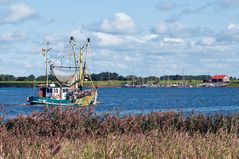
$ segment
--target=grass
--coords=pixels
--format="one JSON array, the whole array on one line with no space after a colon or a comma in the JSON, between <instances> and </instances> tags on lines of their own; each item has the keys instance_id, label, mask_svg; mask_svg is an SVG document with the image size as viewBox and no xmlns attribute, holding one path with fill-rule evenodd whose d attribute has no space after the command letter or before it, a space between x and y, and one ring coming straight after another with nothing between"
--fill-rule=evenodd
<instances>
[{"instance_id":1,"label":"grass","mask_svg":"<svg viewBox=\"0 0 239 159\"><path fill-rule=\"evenodd\" d=\"M47 109L41 113L34 113L28 116L22 116L3 122L3 117L0 128L0 157L5 158L99 158L239 158L239 148L235 145L239 144L238 134L239 118L239 114L229 115L215 114L210 116L206 116L202 114L196 114L192 112L188 117L184 116L183 112L171 112L165 113L161 112L157 112L145 115L131 115L119 116L117 113L96 115L92 109L76 109L69 108L63 110L59 108L55 109Z\"/></svg>"},{"instance_id":2,"label":"grass","mask_svg":"<svg viewBox=\"0 0 239 159\"><path fill-rule=\"evenodd\" d=\"M22 84L23 83L34 84L38 84L45 83L45 81L0 81L0 83L17 83Z\"/></svg>"},{"instance_id":3,"label":"grass","mask_svg":"<svg viewBox=\"0 0 239 159\"><path fill-rule=\"evenodd\" d=\"M239 87L239 80L234 80L230 82L231 83L226 86L228 87Z\"/></svg>"},{"instance_id":4,"label":"grass","mask_svg":"<svg viewBox=\"0 0 239 159\"><path fill-rule=\"evenodd\" d=\"M31 87L40 85L45 83L45 81L0 81L0 86L11 87L11 86L22 87ZM111 80L109 81L94 81L94 84L99 87L121 87L124 83L132 84L132 81L125 81ZM173 84L181 84L184 82L180 80L172 80L168 81L166 80L162 80L160 81L155 83L158 84L162 85ZM202 80L196 80L188 81L190 80L185 80L184 83L191 84L192 86L196 86L198 84L202 83ZM91 86L91 82L87 81L85 82L85 86ZM153 84L156 82L154 81L149 81L148 84ZM136 84L136 83L137 82L133 83Z\"/></svg>"},{"instance_id":5,"label":"grass","mask_svg":"<svg viewBox=\"0 0 239 159\"><path fill-rule=\"evenodd\" d=\"M99 87L121 87L123 85L124 81L112 80L108 81L94 81L94 84ZM85 86L91 86L91 82L85 82Z\"/></svg>"},{"instance_id":6,"label":"grass","mask_svg":"<svg viewBox=\"0 0 239 159\"><path fill-rule=\"evenodd\" d=\"M0 87L35 87L45 83L45 81L0 81Z\"/></svg>"}]
</instances>

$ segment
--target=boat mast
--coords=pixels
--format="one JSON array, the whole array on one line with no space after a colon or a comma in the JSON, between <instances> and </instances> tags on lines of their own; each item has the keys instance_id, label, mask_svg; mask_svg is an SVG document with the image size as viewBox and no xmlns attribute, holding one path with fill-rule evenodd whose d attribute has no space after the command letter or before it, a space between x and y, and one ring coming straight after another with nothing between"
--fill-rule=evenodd
<instances>
[{"instance_id":1,"label":"boat mast","mask_svg":"<svg viewBox=\"0 0 239 159\"><path fill-rule=\"evenodd\" d=\"M73 53L74 57L74 61L76 72L77 70L77 63L76 59L75 46L74 38L72 35L70 38L71 49ZM78 88L78 84L76 83L75 84L76 90ZM76 77L76 81L77 81L78 77Z\"/></svg>"},{"instance_id":2,"label":"boat mast","mask_svg":"<svg viewBox=\"0 0 239 159\"><path fill-rule=\"evenodd\" d=\"M75 49L74 45L75 46L74 38L72 35L70 38L71 49L73 53L74 57L74 63L77 70L77 65L76 58Z\"/></svg>"},{"instance_id":3,"label":"boat mast","mask_svg":"<svg viewBox=\"0 0 239 159\"><path fill-rule=\"evenodd\" d=\"M45 69L46 75L46 85L48 88L48 53L51 48L42 48L42 53L44 57L45 55L45 65L46 71Z\"/></svg>"},{"instance_id":4,"label":"boat mast","mask_svg":"<svg viewBox=\"0 0 239 159\"><path fill-rule=\"evenodd\" d=\"M80 89L84 88L83 87L83 80L84 80L82 67L83 65L83 54L82 49L83 51L83 45L82 47L80 43L80 47L79 60L79 75Z\"/></svg>"},{"instance_id":5,"label":"boat mast","mask_svg":"<svg viewBox=\"0 0 239 159\"><path fill-rule=\"evenodd\" d=\"M90 38L88 38L86 44L84 46L80 46L80 57L79 55L80 61L80 67L79 65L80 69L80 79L79 77L80 83L80 89L82 89L84 84L84 78L86 73L87 75L86 70L86 61L88 53L88 47L90 40ZM84 59L83 58L83 50L85 47L86 51Z\"/></svg>"},{"instance_id":6,"label":"boat mast","mask_svg":"<svg viewBox=\"0 0 239 159\"><path fill-rule=\"evenodd\" d=\"M46 59L45 58L46 62L45 60L46 65L46 85L48 88L48 56L46 51L46 57L45 55Z\"/></svg>"},{"instance_id":7,"label":"boat mast","mask_svg":"<svg viewBox=\"0 0 239 159\"><path fill-rule=\"evenodd\" d=\"M96 88L92 80L90 74L89 76L88 72L86 68L87 66L86 65L86 61L89 50L90 38L87 38L86 49L85 59L84 64L84 73L82 74L87 74L91 82L93 88L95 91ZM83 79L84 81L84 76Z\"/></svg>"}]
</instances>

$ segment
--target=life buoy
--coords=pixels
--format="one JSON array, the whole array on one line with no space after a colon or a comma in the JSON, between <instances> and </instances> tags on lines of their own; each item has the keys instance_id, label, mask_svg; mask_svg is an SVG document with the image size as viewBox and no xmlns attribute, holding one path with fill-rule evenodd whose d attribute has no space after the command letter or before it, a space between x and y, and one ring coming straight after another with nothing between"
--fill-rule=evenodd
<instances>
[{"instance_id":1,"label":"life buoy","mask_svg":"<svg viewBox=\"0 0 239 159\"><path fill-rule=\"evenodd\" d=\"M60 97L58 93L56 96L56 99L60 99Z\"/></svg>"},{"instance_id":2,"label":"life buoy","mask_svg":"<svg viewBox=\"0 0 239 159\"><path fill-rule=\"evenodd\" d=\"M58 93L57 95L53 95L52 98L55 99L60 99L60 97Z\"/></svg>"}]
</instances>

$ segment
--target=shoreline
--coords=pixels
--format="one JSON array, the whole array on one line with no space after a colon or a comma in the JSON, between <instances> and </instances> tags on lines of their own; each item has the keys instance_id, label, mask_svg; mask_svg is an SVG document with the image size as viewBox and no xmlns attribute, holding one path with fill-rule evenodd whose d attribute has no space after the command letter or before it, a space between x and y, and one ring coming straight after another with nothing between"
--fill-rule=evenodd
<instances>
[{"instance_id":1,"label":"shoreline","mask_svg":"<svg viewBox=\"0 0 239 159\"><path fill-rule=\"evenodd\" d=\"M116 80L114 81L94 81L94 84L99 88L220 88L239 88L239 83L233 83L223 86L206 87L193 85L192 87L186 86L177 86L179 87L171 86L167 86L165 85L165 81L162 82L161 86L157 85L151 85L147 86L143 85L126 86L124 85L125 81L118 81ZM39 87L39 85L42 85L46 82L44 81L0 81L0 88L30 88ZM89 87L89 83L87 81L85 85L86 88ZM169 84L173 84L176 82L172 81L173 82ZM129 81L126 81L127 82L129 83Z\"/></svg>"}]
</instances>

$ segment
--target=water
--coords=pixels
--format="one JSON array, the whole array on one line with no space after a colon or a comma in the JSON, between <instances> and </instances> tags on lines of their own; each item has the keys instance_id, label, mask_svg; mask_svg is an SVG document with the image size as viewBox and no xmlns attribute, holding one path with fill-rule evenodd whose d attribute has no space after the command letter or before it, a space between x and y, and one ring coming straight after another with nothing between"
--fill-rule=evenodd
<instances>
[{"instance_id":1,"label":"water","mask_svg":"<svg viewBox=\"0 0 239 159\"><path fill-rule=\"evenodd\" d=\"M98 99L99 103L95 108L97 112L112 112L112 110L119 110L125 113L147 113L155 111L182 111L188 113L192 111L205 113L209 114L217 112L224 113L232 113L239 112L239 88L140 88L100 88L99 93ZM0 88L0 103L1 107L0 114L6 114L11 117L16 116L20 114L26 115L34 112L43 111L45 107L39 106L33 106L29 105L26 101L27 97L33 95L37 95L37 88Z\"/></svg>"}]
</instances>

